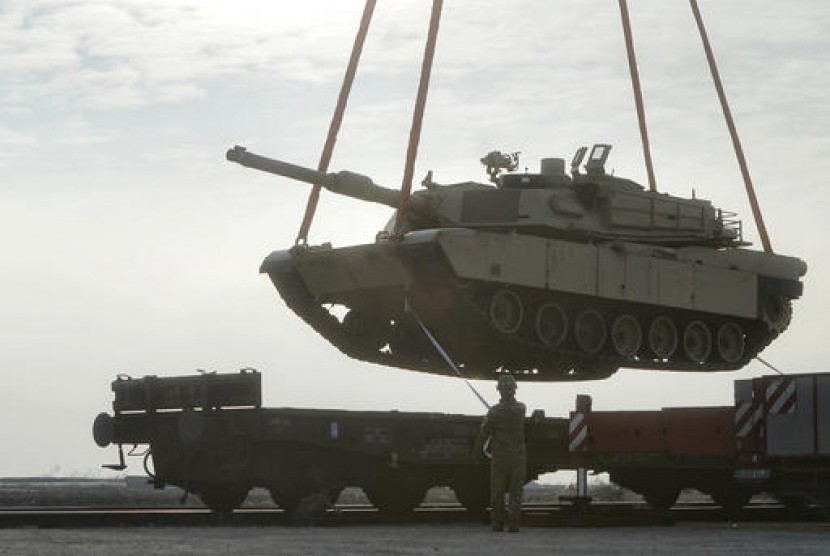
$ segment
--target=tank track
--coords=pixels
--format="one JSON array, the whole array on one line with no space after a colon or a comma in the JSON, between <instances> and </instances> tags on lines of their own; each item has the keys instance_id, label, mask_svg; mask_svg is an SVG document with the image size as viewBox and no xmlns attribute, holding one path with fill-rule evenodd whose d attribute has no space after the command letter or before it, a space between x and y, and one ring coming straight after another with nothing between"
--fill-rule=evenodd
<instances>
[{"instance_id":1,"label":"tank track","mask_svg":"<svg viewBox=\"0 0 830 556\"><path fill-rule=\"evenodd\" d=\"M508 360L488 363L461 360L460 366L466 378L481 379L494 379L504 372L511 372L524 380L545 382L605 379L620 368L650 369L654 370L707 372L736 370L747 364L784 330L770 330L763 322L746 320L741 322L747 334L747 341L742 357L734 363L726 363L719 360L697 363L677 357L668 361L644 358L634 359L607 352L589 354L571 346L551 347L521 330L512 334L503 334L491 322L483 307L479 294L489 289L482 284L455 282L456 300L462 300L464 314L475 316L475 323L465 325L483 346L497 341L500 349L513 355ZM419 340L424 349L419 356L405 357L395 354L394 350L366 349L355 342L339 319L322 306L307 289L297 271L289 265L271 271L270 276L279 293L290 309L343 353L351 358L381 365L434 374L455 376L455 372L439 359L430 346ZM632 312L643 310L632 305ZM580 305L591 306L585 299Z\"/></svg>"},{"instance_id":2,"label":"tank track","mask_svg":"<svg viewBox=\"0 0 830 556\"><path fill-rule=\"evenodd\" d=\"M364 350L355 344L338 318L322 307L306 287L298 273L293 268L286 266L268 274L287 306L310 326L339 350L351 358L390 367L395 367L434 374L455 376L454 372L445 365L438 365L433 361L408 360L403 362L391 353L378 350Z\"/></svg>"}]
</instances>

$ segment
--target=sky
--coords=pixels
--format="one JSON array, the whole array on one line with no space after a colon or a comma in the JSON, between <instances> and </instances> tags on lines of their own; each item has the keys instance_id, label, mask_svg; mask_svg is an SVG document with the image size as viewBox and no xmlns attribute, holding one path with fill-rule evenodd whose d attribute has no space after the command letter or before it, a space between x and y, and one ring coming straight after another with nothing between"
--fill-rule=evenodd
<instances>
[{"instance_id":1,"label":"sky","mask_svg":"<svg viewBox=\"0 0 830 556\"><path fill-rule=\"evenodd\" d=\"M305 185L242 168L223 159L232 145L308 166L316 166L363 5L362 0L252 1L0 0L0 205L0 367L0 476L101 474L100 464L113 462L116 452L94 446L90 424L97 413L111 410L110 382L119 374L168 376L254 367L262 371L265 406L481 413L483 408L460 380L382 367L347 359L288 310L258 266L267 253L293 245L308 193ZM417 184L430 168L439 182L487 179L478 159L490 150L522 151L521 165L535 171L542 156L570 157L578 146L607 141L615 146L608 164L616 174L647 183L617 2L467 0L445 3L415 174ZM700 2L775 251L804 259L810 265L790 329L762 354L785 373L828 371L826 315L830 314L830 265L825 254L830 236L830 117L826 97L830 84L830 5L825 0ZM697 196L742 216L746 239L761 247L688 3L682 0L629 1L659 191ZM330 169L349 169L372 176L377 183L399 188L431 3L425 0L379 2ZM755 361L739 372L706 374L622 370L606 381L569 384L520 384L518 398L552 416L566 416L578 392L593 395L595 410L732 404L732 381L770 372ZM391 214L389 209L324 194L308 242L342 246L371 242ZM474 382L489 401L498 399L493 382ZM130 460L132 473L140 473L140 460Z\"/></svg>"}]
</instances>

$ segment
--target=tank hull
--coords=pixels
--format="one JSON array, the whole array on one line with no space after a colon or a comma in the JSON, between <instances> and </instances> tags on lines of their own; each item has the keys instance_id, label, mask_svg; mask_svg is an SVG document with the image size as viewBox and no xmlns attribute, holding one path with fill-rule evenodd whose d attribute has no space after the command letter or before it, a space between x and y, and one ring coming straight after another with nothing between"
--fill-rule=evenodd
<instances>
[{"instance_id":1,"label":"tank hull","mask_svg":"<svg viewBox=\"0 0 830 556\"><path fill-rule=\"evenodd\" d=\"M607 377L621 367L692 371L723 371L741 368L789 325L791 301L801 295L800 277L807 269L799 259L741 249L671 248L615 241L587 242L467 229L443 229L412 232L396 242L382 242L336 249L328 247L300 247L270 254L260 269L269 275L288 306L348 356L388 366L440 374L453 374L417 325L416 314L469 378L493 379L505 370L535 381L587 380ZM341 320L324 308L328 305L343 306L349 311Z\"/></svg>"}]
</instances>

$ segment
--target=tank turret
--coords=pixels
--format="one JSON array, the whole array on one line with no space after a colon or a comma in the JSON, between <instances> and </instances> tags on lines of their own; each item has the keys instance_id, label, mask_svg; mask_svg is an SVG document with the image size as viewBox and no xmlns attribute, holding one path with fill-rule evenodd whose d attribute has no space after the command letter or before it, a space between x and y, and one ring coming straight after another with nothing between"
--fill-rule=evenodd
<instances>
[{"instance_id":1,"label":"tank turret","mask_svg":"<svg viewBox=\"0 0 830 556\"><path fill-rule=\"evenodd\" d=\"M503 371L531 380L576 380L606 377L620 367L694 371L730 370L742 367L789 325L792 300L800 297L806 265L800 259L746 249L738 219L707 201L647 191L639 183L609 174L604 167L612 146L601 144L578 149L566 174L564 158L543 158L539 173L517 173L518 153L490 152L482 160L492 183L465 182L443 185L433 182L431 171L421 189L411 194L408 215L400 230L387 229L372 243L342 248L303 245L268 255L260 270L269 275L289 307L348 356L385 365L436 373L450 373L415 321L416 314L471 378L495 378ZM237 146L227 152L227 158L243 165L323 187L336 193L397 208L402 193L375 184L370 178L352 172L326 173L257 155ZM339 304L347 309L342 321L325 307Z\"/></svg>"},{"instance_id":2,"label":"tank turret","mask_svg":"<svg viewBox=\"0 0 830 556\"><path fill-rule=\"evenodd\" d=\"M444 227L501 230L546 237L566 237L575 239L632 241L664 245L705 245L715 247L733 246L741 242L739 221L729 220L730 214L716 209L709 201L683 198L649 192L635 182L606 174L604 167L611 146L595 144L581 174L580 165L587 149L581 148L572 162L572 176L565 174L563 159L549 158L542 161L540 173L509 173L498 175L501 170L513 171L517 165L516 154L507 155L494 151L482 159L494 185L471 182L440 185L428 178L424 183L425 189L414 192L410 200L411 215L404 231ZM227 153L227 159L246 166L323 187L335 193L398 208L401 192L376 185L369 177L349 171L325 173L254 154L237 145Z\"/></svg>"}]
</instances>

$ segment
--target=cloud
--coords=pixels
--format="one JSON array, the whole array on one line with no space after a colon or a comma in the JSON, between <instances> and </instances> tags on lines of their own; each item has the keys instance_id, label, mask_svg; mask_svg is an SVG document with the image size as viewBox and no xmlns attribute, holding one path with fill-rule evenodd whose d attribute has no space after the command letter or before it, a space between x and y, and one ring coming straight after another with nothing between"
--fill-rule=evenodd
<instances>
[{"instance_id":1,"label":"cloud","mask_svg":"<svg viewBox=\"0 0 830 556\"><path fill-rule=\"evenodd\" d=\"M342 49L317 26L295 29L272 7L268 17L257 17L256 8L264 3L244 2L235 4L232 9L218 2L192 3L158 1L138 2L112 0L95 2L9 2L0 13L0 29L6 40L0 50L0 64L4 69L0 94L4 103L22 104L40 100L56 101L57 96L67 100L65 104L89 108L140 106L159 101L168 102L203 96L206 82L250 72L268 72L285 79L316 81L329 74L335 66L329 61L342 55ZM321 19L323 30L327 19L351 15L342 10L320 11L321 4L307 14ZM338 26L345 33L346 25Z\"/></svg>"}]
</instances>

